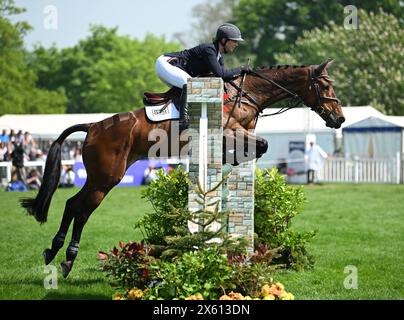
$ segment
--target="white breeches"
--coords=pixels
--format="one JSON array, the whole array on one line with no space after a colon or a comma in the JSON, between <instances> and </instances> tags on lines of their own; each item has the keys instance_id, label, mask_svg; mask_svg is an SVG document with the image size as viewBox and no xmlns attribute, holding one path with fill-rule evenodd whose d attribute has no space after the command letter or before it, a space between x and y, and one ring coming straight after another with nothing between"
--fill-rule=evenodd
<instances>
[{"instance_id":1,"label":"white breeches","mask_svg":"<svg viewBox=\"0 0 404 320\"><path fill-rule=\"evenodd\" d=\"M174 86L182 89L185 84L187 84L187 80L192 77L181 69L170 64L168 60L172 58L162 55L156 60L156 64L155 66L158 77L166 84L171 87Z\"/></svg>"}]
</instances>

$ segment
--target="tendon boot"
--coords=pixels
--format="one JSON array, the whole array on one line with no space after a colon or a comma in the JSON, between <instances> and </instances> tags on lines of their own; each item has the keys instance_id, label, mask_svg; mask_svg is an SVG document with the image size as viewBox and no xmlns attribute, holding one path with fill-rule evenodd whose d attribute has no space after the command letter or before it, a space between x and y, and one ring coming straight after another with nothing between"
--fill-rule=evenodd
<instances>
[{"instance_id":1,"label":"tendon boot","mask_svg":"<svg viewBox=\"0 0 404 320\"><path fill-rule=\"evenodd\" d=\"M187 100L187 85L185 84L182 88L181 97L180 95L179 104L180 117L179 122L179 133L180 133L184 130L188 129L189 123L188 107Z\"/></svg>"}]
</instances>

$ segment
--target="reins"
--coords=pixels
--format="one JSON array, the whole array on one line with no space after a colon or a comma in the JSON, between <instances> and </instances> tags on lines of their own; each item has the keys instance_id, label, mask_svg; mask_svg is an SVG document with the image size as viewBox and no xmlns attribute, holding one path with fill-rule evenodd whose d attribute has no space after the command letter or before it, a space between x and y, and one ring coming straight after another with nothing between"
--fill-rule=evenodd
<instances>
[{"instance_id":1,"label":"reins","mask_svg":"<svg viewBox=\"0 0 404 320\"><path fill-rule=\"evenodd\" d=\"M235 96L235 102L232 109L226 124L225 129L238 101L238 107L240 107L242 102L242 98L245 97L248 101L245 103L254 108L256 112L256 119L264 117L278 115L283 113L289 110L297 107L304 103L304 102L301 96L291 91L277 82L254 71L252 71L248 74L258 78L259 78L270 83L285 92L291 96L289 100L288 105L280 108L277 112L266 114L262 114L266 107L262 108L255 100L251 95L244 91L244 85L245 79L247 74L244 74L239 86L233 81L229 81L230 85L231 85L237 90L237 94ZM320 90L318 82L316 81L318 77L315 74L313 67L310 67L310 87L313 86L316 92L317 104L315 107L311 107L311 109L321 116L326 111L321 105L322 100L326 99L335 101L339 104L341 104L340 100L337 98L325 96L320 94ZM230 98L230 102L231 101L234 97Z\"/></svg>"}]
</instances>

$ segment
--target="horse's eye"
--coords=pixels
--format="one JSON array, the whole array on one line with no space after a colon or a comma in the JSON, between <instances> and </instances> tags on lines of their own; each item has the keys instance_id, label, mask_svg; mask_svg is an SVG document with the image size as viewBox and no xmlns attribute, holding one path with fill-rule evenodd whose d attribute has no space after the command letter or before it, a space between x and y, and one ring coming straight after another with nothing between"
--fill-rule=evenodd
<instances>
[{"instance_id":1,"label":"horse's eye","mask_svg":"<svg viewBox=\"0 0 404 320\"><path fill-rule=\"evenodd\" d=\"M329 89L329 85L325 85L324 87L323 85L323 91L328 91Z\"/></svg>"}]
</instances>

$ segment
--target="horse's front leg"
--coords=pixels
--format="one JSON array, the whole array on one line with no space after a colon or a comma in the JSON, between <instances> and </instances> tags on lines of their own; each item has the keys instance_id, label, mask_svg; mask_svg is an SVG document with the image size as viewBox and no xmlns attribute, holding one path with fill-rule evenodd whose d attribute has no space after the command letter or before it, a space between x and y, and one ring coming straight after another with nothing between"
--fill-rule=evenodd
<instances>
[{"instance_id":1,"label":"horse's front leg","mask_svg":"<svg viewBox=\"0 0 404 320\"><path fill-rule=\"evenodd\" d=\"M268 143L264 138L258 137L241 127L234 130L224 130L223 149L223 163L229 163L233 165L237 165L254 159L259 158L267 151L268 147Z\"/></svg>"}]
</instances>

